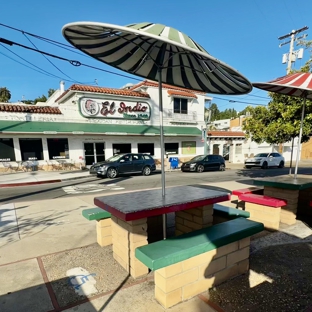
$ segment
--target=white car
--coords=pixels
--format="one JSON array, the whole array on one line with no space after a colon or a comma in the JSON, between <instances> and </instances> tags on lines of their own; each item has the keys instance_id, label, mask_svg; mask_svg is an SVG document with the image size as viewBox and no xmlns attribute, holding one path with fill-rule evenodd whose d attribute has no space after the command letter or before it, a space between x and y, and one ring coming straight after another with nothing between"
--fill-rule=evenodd
<instances>
[{"instance_id":1,"label":"white car","mask_svg":"<svg viewBox=\"0 0 312 312\"><path fill-rule=\"evenodd\" d=\"M276 167L283 168L285 164L285 160L283 156L278 153L275 152L271 153L262 153L256 154L253 158L249 158L245 160L245 168L258 167L262 167L260 168L266 169L270 167Z\"/></svg>"}]
</instances>

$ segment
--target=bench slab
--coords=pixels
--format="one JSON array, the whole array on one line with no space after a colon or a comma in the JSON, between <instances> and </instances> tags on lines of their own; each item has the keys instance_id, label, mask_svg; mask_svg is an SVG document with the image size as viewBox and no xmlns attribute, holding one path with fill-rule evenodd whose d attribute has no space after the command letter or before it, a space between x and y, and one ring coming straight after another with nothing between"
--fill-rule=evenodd
<instances>
[{"instance_id":1,"label":"bench slab","mask_svg":"<svg viewBox=\"0 0 312 312\"><path fill-rule=\"evenodd\" d=\"M84 209L82 212L83 217L90 221L95 220L99 220L104 219L111 218L111 214L108 212L100 208L92 208L88 209Z\"/></svg>"},{"instance_id":2,"label":"bench slab","mask_svg":"<svg viewBox=\"0 0 312 312\"><path fill-rule=\"evenodd\" d=\"M136 248L135 253L136 258L139 260L152 270L156 270L185 260L198 255L218 248L231 243L253 235L262 231L264 228L263 224L242 218L237 218L237 219L215 225L210 227L164 240L140 247Z\"/></svg>"},{"instance_id":3,"label":"bench slab","mask_svg":"<svg viewBox=\"0 0 312 312\"><path fill-rule=\"evenodd\" d=\"M214 204L213 209L214 213L213 211L214 216L218 216L230 219L235 219L239 217L248 218L250 217L250 213L247 211L241 210L234 208L227 207L219 204Z\"/></svg>"},{"instance_id":4,"label":"bench slab","mask_svg":"<svg viewBox=\"0 0 312 312\"><path fill-rule=\"evenodd\" d=\"M239 200L245 201L245 202L257 204L265 206L268 206L273 208L277 208L282 207L287 205L287 201L280 199L275 198L263 195L251 194L244 194L239 196Z\"/></svg>"},{"instance_id":5,"label":"bench slab","mask_svg":"<svg viewBox=\"0 0 312 312\"><path fill-rule=\"evenodd\" d=\"M235 190L232 191L232 195L241 196L239 195L248 194L260 194L260 196L263 192L263 189L262 188L254 187L248 187L250 188L246 188Z\"/></svg>"}]
</instances>

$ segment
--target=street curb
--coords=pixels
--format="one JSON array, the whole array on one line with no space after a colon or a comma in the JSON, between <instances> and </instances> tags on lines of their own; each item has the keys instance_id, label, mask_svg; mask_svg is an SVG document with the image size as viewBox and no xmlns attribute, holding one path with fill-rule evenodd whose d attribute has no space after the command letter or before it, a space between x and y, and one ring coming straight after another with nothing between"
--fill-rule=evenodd
<instances>
[{"instance_id":1,"label":"street curb","mask_svg":"<svg viewBox=\"0 0 312 312\"><path fill-rule=\"evenodd\" d=\"M84 177L77 177L61 179L47 180L42 181L26 182L14 183L0 184L0 187L9 187L26 186L30 186L34 185L47 184L64 182L72 180L82 179L84 178L88 178L88 176Z\"/></svg>"}]
</instances>

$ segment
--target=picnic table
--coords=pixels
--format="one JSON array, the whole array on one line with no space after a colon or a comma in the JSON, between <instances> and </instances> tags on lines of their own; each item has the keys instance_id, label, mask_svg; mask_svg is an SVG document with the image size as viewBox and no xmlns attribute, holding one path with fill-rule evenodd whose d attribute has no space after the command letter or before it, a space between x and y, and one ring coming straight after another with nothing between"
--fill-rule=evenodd
<instances>
[{"instance_id":1,"label":"picnic table","mask_svg":"<svg viewBox=\"0 0 312 312\"><path fill-rule=\"evenodd\" d=\"M97 197L93 200L95 205L111 213L112 246L114 259L123 267L135 278L144 275L148 273L148 268L135 257L135 249L152 242L154 237L162 234L162 227L161 220L163 214L175 212L175 219L176 235L180 235L198 230L212 225L213 221L213 204L230 200L230 193L203 188L188 186L179 186L166 189L165 197L162 196L162 189L157 189L140 191L100 197Z\"/></svg>"},{"instance_id":2,"label":"picnic table","mask_svg":"<svg viewBox=\"0 0 312 312\"><path fill-rule=\"evenodd\" d=\"M308 215L312 216L312 210L310 206L310 202L312 199L312 178L308 176L301 175L295 179L290 176L269 177L258 179L253 180L254 185L263 186L264 190L263 194L266 196L270 196L282 199L287 201L287 205L282 208L281 213L281 217L280 222L290 225L295 223L296 221L297 214Z\"/></svg>"}]
</instances>

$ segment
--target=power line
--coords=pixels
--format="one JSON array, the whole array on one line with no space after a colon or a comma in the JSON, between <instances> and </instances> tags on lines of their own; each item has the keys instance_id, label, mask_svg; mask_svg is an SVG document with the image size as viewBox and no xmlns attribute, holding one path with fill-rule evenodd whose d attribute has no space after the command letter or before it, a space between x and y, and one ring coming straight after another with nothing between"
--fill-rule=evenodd
<instances>
[{"instance_id":1,"label":"power line","mask_svg":"<svg viewBox=\"0 0 312 312\"><path fill-rule=\"evenodd\" d=\"M30 62L24 58L20 56L2 44L0 42L0 45L11 53L18 57L29 64L38 69L40 70L37 70L18 61L10 57L5 54L1 53L3 55L16 62L29 68L46 75L52 77L60 79L62 79L62 77L57 76L41 68ZM74 81L66 80L72 82Z\"/></svg>"},{"instance_id":2,"label":"power line","mask_svg":"<svg viewBox=\"0 0 312 312\"><path fill-rule=\"evenodd\" d=\"M10 46L14 45L30 50L36 52L55 58L61 60L68 62L72 65L76 67L83 66L94 69L102 71L108 73L134 80L141 81L141 79L140 79L125 75L114 72L100 68L86 64L82 63L79 61L75 60L71 60L60 56L30 47L13 41L5 39L0 37L0 44L1 42Z\"/></svg>"},{"instance_id":3,"label":"power line","mask_svg":"<svg viewBox=\"0 0 312 312\"><path fill-rule=\"evenodd\" d=\"M50 60L42 53L41 53L44 58L54 67L60 72L67 77L77 83L80 83L81 85L81 82L79 82L76 80L72 78L68 75L65 73L59 68ZM39 50L35 44L31 41L25 33L23 33L24 35L27 39L36 49L36 50L40 51Z\"/></svg>"},{"instance_id":4,"label":"power line","mask_svg":"<svg viewBox=\"0 0 312 312\"><path fill-rule=\"evenodd\" d=\"M226 98L213 97L213 98L221 100L227 101L231 103L240 103L252 105L266 106L266 105L258 103L254 103L241 101L232 100L224 99Z\"/></svg>"}]
</instances>

